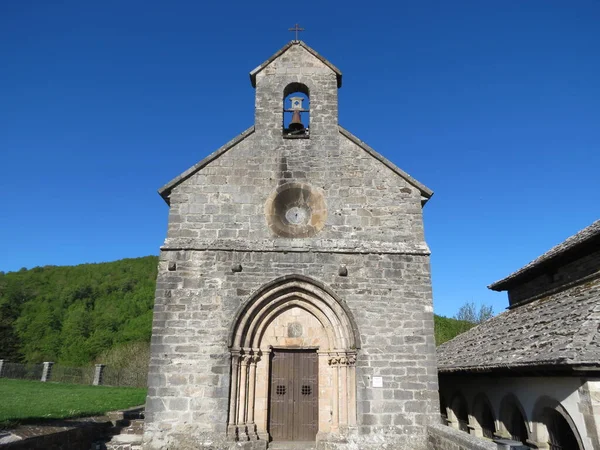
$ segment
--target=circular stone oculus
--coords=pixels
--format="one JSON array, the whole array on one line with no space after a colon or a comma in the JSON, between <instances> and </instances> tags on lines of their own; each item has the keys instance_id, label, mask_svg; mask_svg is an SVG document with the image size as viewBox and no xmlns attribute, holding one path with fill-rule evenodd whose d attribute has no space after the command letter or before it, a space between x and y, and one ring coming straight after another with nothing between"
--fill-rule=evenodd
<instances>
[{"instance_id":1,"label":"circular stone oculus","mask_svg":"<svg viewBox=\"0 0 600 450\"><path fill-rule=\"evenodd\" d=\"M294 206L286 211L285 215L285 219L292 225L303 225L307 223L310 218L310 211L306 207Z\"/></svg>"},{"instance_id":2,"label":"circular stone oculus","mask_svg":"<svg viewBox=\"0 0 600 450\"><path fill-rule=\"evenodd\" d=\"M278 187L269 197L265 205L265 214L269 228L276 236L295 238L304 238L313 236L322 230L325 224L327 216L327 210L323 192L305 183L291 182Z\"/></svg>"}]
</instances>

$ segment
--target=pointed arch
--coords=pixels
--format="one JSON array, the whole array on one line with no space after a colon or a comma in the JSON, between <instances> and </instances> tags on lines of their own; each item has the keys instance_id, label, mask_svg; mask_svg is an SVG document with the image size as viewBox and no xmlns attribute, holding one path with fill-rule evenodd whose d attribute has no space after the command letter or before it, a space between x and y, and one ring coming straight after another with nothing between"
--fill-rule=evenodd
<instances>
[{"instance_id":1,"label":"pointed arch","mask_svg":"<svg viewBox=\"0 0 600 450\"><path fill-rule=\"evenodd\" d=\"M468 405L466 400L464 396L460 391L456 391L454 394L450 403L451 421L453 427L469 433L469 416Z\"/></svg>"},{"instance_id":2,"label":"pointed arch","mask_svg":"<svg viewBox=\"0 0 600 450\"><path fill-rule=\"evenodd\" d=\"M482 392L478 393L473 400L472 413L474 430L476 435L490 439L493 439L496 432L496 421L494 415L492 406L486 394Z\"/></svg>"},{"instance_id":3,"label":"pointed arch","mask_svg":"<svg viewBox=\"0 0 600 450\"><path fill-rule=\"evenodd\" d=\"M583 449L583 443L578 430L573 420L567 411L560 402L553 398L548 396L541 396L536 402L533 411L532 417L534 436L536 441L549 444L551 448L573 448L573 450Z\"/></svg>"},{"instance_id":4,"label":"pointed arch","mask_svg":"<svg viewBox=\"0 0 600 450\"><path fill-rule=\"evenodd\" d=\"M357 326L352 314L346 305L338 298L334 292L319 281L303 275L294 274L280 277L266 284L260 288L239 308L234 317L228 339L228 345L233 350L245 348L256 348L268 319L275 312L292 303L306 310L315 316L323 325L333 333L330 343L332 349L360 349L360 337Z\"/></svg>"},{"instance_id":5,"label":"pointed arch","mask_svg":"<svg viewBox=\"0 0 600 450\"><path fill-rule=\"evenodd\" d=\"M510 393L505 395L500 404L500 424L503 431L512 437L512 439L525 443L530 437L531 430L529 428L528 418L523 407L517 397L514 394Z\"/></svg>"}]
</instances>

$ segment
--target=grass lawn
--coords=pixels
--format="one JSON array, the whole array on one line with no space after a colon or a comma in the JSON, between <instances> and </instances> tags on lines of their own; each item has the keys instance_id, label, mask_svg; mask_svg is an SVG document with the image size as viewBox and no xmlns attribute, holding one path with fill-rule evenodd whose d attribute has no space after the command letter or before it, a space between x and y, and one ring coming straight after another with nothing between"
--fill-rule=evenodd
<instances>
[{"instance_id":1,"label":"grass lawn","mask_svg":"<svg viewBox=\"0 0 600 450\"><path fill-rule=\"evenodd\" d=\"M21 423L51 419L59 419L99 415L109 411L131 407L144 404L146 395L146 389L140 388L95 386L33 381L0 378L0 428L4 428Z\"/></svg>"}]
</instances>

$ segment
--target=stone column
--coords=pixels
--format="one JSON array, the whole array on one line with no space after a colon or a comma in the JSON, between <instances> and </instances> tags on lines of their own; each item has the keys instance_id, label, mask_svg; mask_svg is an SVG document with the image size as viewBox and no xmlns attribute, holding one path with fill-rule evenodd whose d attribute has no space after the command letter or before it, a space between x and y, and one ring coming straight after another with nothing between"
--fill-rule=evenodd
<instances>
[{"instance_id":1,"label":"stone column","mask_svg":"<svg viewBox=\"0 0 600 450\"><path fill-rule=\"evenodd\" d=\"M239 362L239 351L232 351L231 354L232 367L231 372L231 394L230 399L229 412L228 435L234 439L236 438L237 409L237 402Z\"/></svg>"},{"instance_id":2,"label":"stone column","mask_svg":"<svg viewBox=\"0 0 600 450\"><path fill-rule=\"evenodd\" d=\"M342 355L339 360L339 374L340 378L339 399L339 422L340 428L343 432L347 432L348 422L348 400L347 395L348 391L347 384L347 374L348 364L347 366L348 359L346 355Z\"/></svg>"},{"instance_id":3,"label":"stone column","mask_svg":"<svg viewBox=\"0 0 600 450\"><path fill-rule=\"evenodd\" d=\"M240 373L239 394L238 415L237 420L238 434L238 438L240 441L249 440L246 431L246 409L247 387L248 358L248 355L240 355Z\"/></svg>"},{"instance_id":4,"label":"stone column","mask_svg":"<svg viewBox=\"0 0 600 450\"><path fill-rule=\"evenodd\" d=\"M579 409L583 416L587 431L587 434L592 444L592 448L600 448L600 380L596 379L586 379L585 381L578 390L580 396L580 400L578 405Z\"/></svg>"},{"instance_id":5,"label":"stone column","mask_svg":"<svg viewBox=\"0 0 600 450\"><path fill-rule=\"evenodd\" d=\"M54 362L43 362L43 370L41 380L42 382L46 382L50 380L51 376L52 368Z\"/></svg>"},{"instance_id":6,"label":"stone column","mask_svg":"<svg viewBox=\"0 0 600 450\"><path fill-rule=\"evenodd\" d=\"M248 433L251 438L255 439L258 437L256 433L256 426L254 421L255 411L255 397L256 375L256 369L257 363L259 359L258 350L255 350L249 358L248 392L248 406L247 423Z\"/></svg>"},{"instance_id":7,"label":"stone column","mask_svg":"<svg viewBox=\"0 0 600 450\"><path fill-rule=\"evenodd\" d=\"M268 442L270 438L268 431L268 417L269 399L267 393L269 392L270 376L269 378L270 370L270 354L272 350L270 348L266 349L260 349L261 356L260 360L264 361L265 372L266 376L261 380L256 381L262 383L262 392L264 393L263 410L263 421L257 425L257 434L260 439Z\"/></svg>"},{"instance_id":8,"label":"stone column","mask_svg":"<svg viewBox=\"0 0 600 450\"><path fill-rule=\"evenodd\" d=\"M348 376L347 397L348 405L348 425L351 427L355 427L357 422L356 419L356 353L349 353L348 356L348 364L347 368Z\"/></svg>"},{"instance_id":9,"label":"stone column","mask_svg":"<svg viewBox=\"0 0 600 450\"><path fill-rule=\"evenodd\" d=\"M328 359L328 362L333 372L332 375L332 416L331 431L335 433L339 432L339 372L338 368L339 358L336 353L332 353Z\"/></svg>"},{"instance_id":10,"label":"stone column","mask_svg":"<svg viewBox=\"0 0 600 450\"><path fill-rule=\"evenodd\" d=\"M100 364L96 364L95 366L95 370L93 382L93 385L98 386L98 385L102 385L103 381L103 374L105 366L106 365Z\"/></svg>"},{"instance_id":11,"label":"stone column","mask_svg":"<svg viewBox=\"0 0 600 450\"><path fill-rule=\"evenodd\" d=\"M3 369L5 360L0 360L0 379L3 375Z\"/></svg>"}]
</instances>

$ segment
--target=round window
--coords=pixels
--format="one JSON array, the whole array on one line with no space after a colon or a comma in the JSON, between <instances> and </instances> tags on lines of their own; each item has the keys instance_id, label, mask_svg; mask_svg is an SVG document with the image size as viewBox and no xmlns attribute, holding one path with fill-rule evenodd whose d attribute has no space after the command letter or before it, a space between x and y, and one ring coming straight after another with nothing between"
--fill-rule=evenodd
<instances>
[{"instance_id":1,"label":"round window","mask_svg":"<svg viewBox=\"0 0 600 450\"><path fill-rule=\"evenodd\" d=\"M270 196L265 205L265 213L268 225L275 235L283 237L300 238L313 236L323 228L327 216L324 195L310 185L292 182L279 187Z\"/></svg>"}]
</instances>

